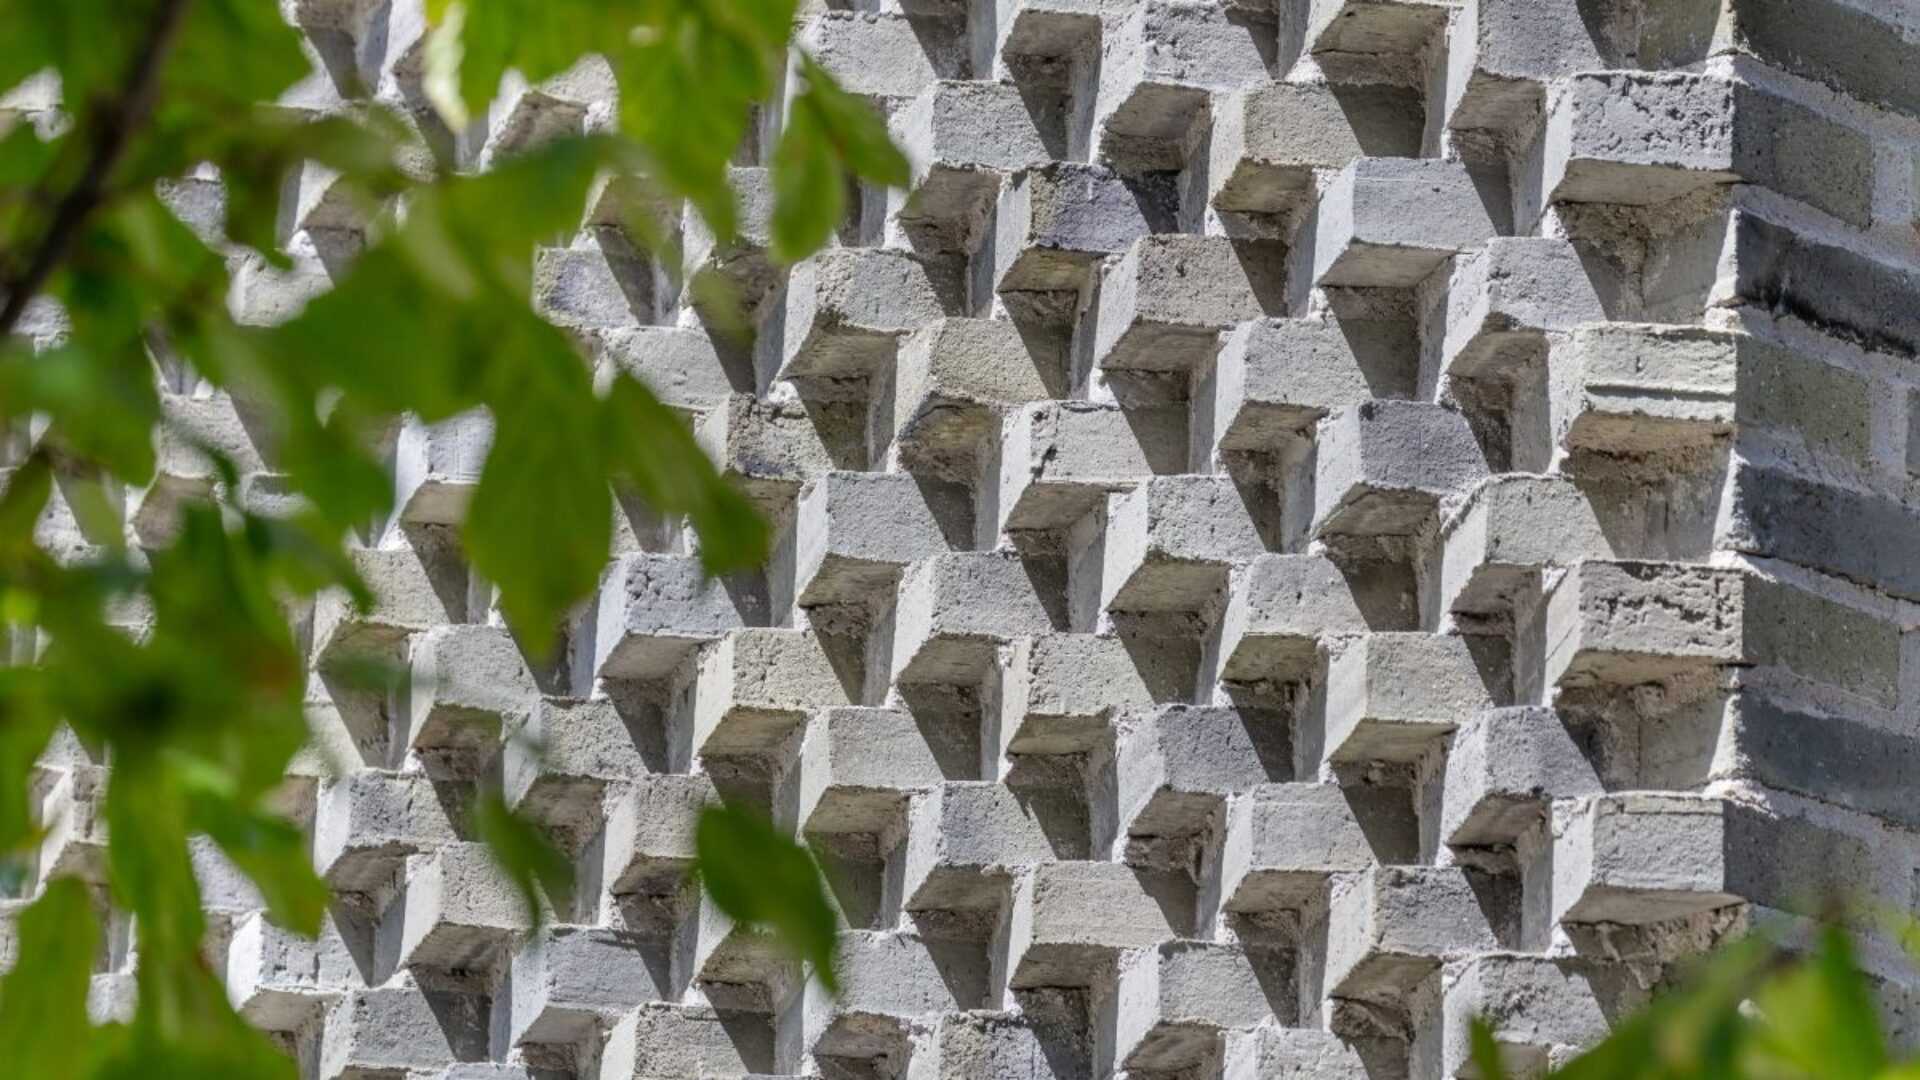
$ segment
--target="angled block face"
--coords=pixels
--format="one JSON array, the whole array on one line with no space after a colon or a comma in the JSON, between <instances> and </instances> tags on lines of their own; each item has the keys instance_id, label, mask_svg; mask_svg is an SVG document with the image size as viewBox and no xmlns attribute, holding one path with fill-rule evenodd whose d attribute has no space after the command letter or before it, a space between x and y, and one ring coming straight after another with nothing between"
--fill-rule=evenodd
<instances>
[{"instance_id":1,"label":"angled block face","mask_svg":"<svg viewBox=\"0 0 1920 1080\"><path fill-rule=\"evenodd\" d=\"M1703 445L1728 433L1735 415L1734 387L1739 365L1739 337L1698 328L1632 324L1605 324L1581 327L1549 356L1551 426L1557 442L1568 450L1588 449L1619 454L1650 454Z\"/></svg>"},{"instance_id":2,"label":"angled block face","mask_svg":"<svg viewBox=\"0 0 1920 1080\"><path fill-rule=\"evenodd\" d=\"M1151 175L1135 177L1098 165L1057 162L1016 174L1001 188L995 207L992 233L994 289L1004 293L1078 290L1104 257L1126 252L1142 236L1175 231L1175 191Z\"/></svg>"},{"instance_id":3,"label":"angled block face","mask_svg":"<svg viewBox=\"0 0 1920 1080\"><path fill-rule=\"evenodd\" d=\"M1500 224L1463 164L1420 158L1360 158L1331 178L1315 209L1310 273L1314 284L1324 287L1411 287L1441 267L1450 258L1486 243L1500 233Z\"/></svg>"},{"instance_id":4,"label":"angled block face","mask_svg":"<svg viewBox=\"0 0 1920 1080\"><path fill-rule=\"evenodd\" d=\"M700 646L738 628L766 625L769 599L758 582L707 576L695 558L642 554L623 557L614 564L599 594L594 637L594 675L606 679L662 679Z\"/></svg>"},{"instance_id":5,"label":"angled block face","mask_svg":"<svg viewBox=\"0 0 1920 1080\"><path fill-rule=\"evenodd\" d=\"M1149 947L1169 938L1185 936L1192 916L1192 885L1174 875L1144 871L1108 862L1055 862L1036 867L1032 874L1015 884L1007 934L1011 986L1087 986L1101 974L1101 967L1120 949Z\"/></svg>"},{"instance_id":6,"label":"angled block face","mask_svg":"<svg viewBox=\"0 0 1920 1080\"><path fill-rule=\"evenodd\" d=\"M1330 699L1325 734L1326 755L1333 762L1417 759L1470 715L1497 704L1496 695L1505 696L1496 678L1474 654L1470 643L1461 636L1418 633L1375 633L1359 639L1332 663L1328 677Z\"/></svg>"},{"instance_id":7,"label":"angled block face","mask_svg":"<svg viewBox=\"0 0 1920 1080\"><path fill-rule=\"evenodd\" d=\"M1589 561L1568 570L1546 603L1548 682L1566 687L1597 683L1630 684L1667 678L1688 671L1741 662L1745 656L1742 576L1739 571L1668 563Z\"/></svg>"},{"instance_id":8,"label":"angled block face","mask_svg":"<svg viewBox=\"0 0 1920 1080\"><path fill-rule=\"evenodd\" d=\"M1442 497L1464 492L1487 475L1485 456L1463 416L1444 407L1412 402L1374 402L1348 409L1323 421L1319 429L1314 494L1314 532L1320 536L1384 536L1412 534L1425 527Z\"/></svg>"},{"instance_id":9,"label":"angled block face","mask_svg":"<svg viewBox=\"0 0 1920 1080\"><path fill-rule=\"evenodd\" d=\"M1128 612L1199 611L1215 602L1231 566L1262 554L1268 546L1244 494L1232 478L1224 476L1183 476L1150 478L1128 495L1110 500L1102 577L1102 609Z\"/></svg>"},{"instance_id":10,"label":"angled block face","mask_svg":"<svg viewBox=\"0 0 1920 1080\"><path fill-rule=\"evenodd\" d=\"M1728 886L1727 810L1719 798L1652 794L1597 796L1581 805L1563 825L1556 824L1554 873L1552 887L1554 920L1564 923L1614 922L1629 925L1660 922L1741 902Z\"/></svg>"},{"instance_id":11,"label":"angled block face","mask_svg":"<svg viewBox=\"0 0 1920 1080\"><path fill-rule=\"evenodd\" d=\"M1102 369L1189 371L1209 359L1217 348L1219 335L1242 321L1260 317L1278 290L1279 260L1272 250L1219 238L1177 235L1141 238L1103 275L1094 358Z\"/></svg>"},{"instance_id":12,"label":"angled block face","mask_svg":"<svg viewBox=\"0 0 1920 1080\"><path fill-rule=\"evenodd\" d=\"M1358 157L1417 157L1423 124L1418 96L1409 90L1384 84L1339 87L1279 82L1251 87L1218 97L1209 150L1210 203L1218 210L1252 213L1281 213L1312 198L1317 170L1340 170Z\"/></svg>"}]
</instances>

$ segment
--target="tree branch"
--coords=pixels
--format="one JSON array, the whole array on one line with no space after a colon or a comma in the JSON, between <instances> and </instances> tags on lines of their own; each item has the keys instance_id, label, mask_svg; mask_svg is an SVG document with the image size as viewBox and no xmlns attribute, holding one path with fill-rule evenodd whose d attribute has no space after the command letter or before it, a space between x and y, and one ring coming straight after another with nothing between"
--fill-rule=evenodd
<instances>
[{"instance_id":1,"label":"tree branch","mask_svg":"<svg viewBox=\"0 0 1920 1080\"><path fill-rule=\"evenodd\" d=\"M178 33L190 0L160 0L131 66L122 92L105 110L94 129L91 154L82 176L58 203L46 233L24 271L5 286L5 304L0 310L0 339L11 333L34 295L38 294L67 255L82 226L100 205L108 179L123 157L134 134L151 116L162 64Z\"/></svg>"}]
</instances>

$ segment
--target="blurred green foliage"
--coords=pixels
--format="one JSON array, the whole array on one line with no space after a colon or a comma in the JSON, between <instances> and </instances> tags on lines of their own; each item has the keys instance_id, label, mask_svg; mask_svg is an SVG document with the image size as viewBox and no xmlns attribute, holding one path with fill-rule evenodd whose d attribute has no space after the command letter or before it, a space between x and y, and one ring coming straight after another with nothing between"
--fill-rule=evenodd
<instances>
[{"instance_id":1,"label":"blurred green foliage","mask_svg":"<svg viewBox=\"0 0 1920 1080\"><path fill-rule=\"evenodd\" d=\"M1606 1040L1547 1074L1560 1080L1920 1080L1920 1057L1896 1061L1885 1038L1870 979L1857 964L1850 934L1837 920L1826 923L1811 943L1792 949L1758 933L1742 938L1705 957L1682 985L1655 998L1647 1007L1617 1024ZM1473 1065L1480 1080L1510 1080L1495 1026L1478 1018L1471 1029ZM1920 964L1920 925L1899 914L1884 920L1903 941L1916 964Z\"/></svg>"},{"instance_id":2,"label":"blurred green foliage","mask_svg":"<svg viewBox=\"0 0 1920 1080\"><path fill-rule=\"evenodd\" d=\"M481 407L492 412L496 435L463 528L464 547L524 644L549 649L565 612L591 593L608 554L615 488L690 519L711 572L754 566L766 557L766 526L698 450L684 422L630 377L597 389L569 339L535 315L529 299L533 248L572 233L597 178L628 175L695 207L720 239L732 236L736 210L727 167L759 108L776 108L791 71L790 119L772 156L776 256L794 261L825 243L841 219L848 180L901 185L907 169L879 117L789 44L796 0L428 0L425 88L453 130L493 98L509 70L536 82L597 53L615 70L622 104L613 132L553 140L478 175L463 175L414 118L370 101L319 119L269 105L310 73L299 35L272 0L0 0L0 93L33 78L58 77L59 123L34 125L1 109L0 226L0 427L33 438L0 497L0 619L18 665L0 669L0 853L30 854L40 835L28 798L35 761L63 725L112 770L105 800L111 899L138 927L137 1006L131 1023L89 1027L85 1003L103 932L88 889L75 879L52 880L18 920L19 962L0 987L0 1049L9 1075L41 1077L292 1077L294 1065L236 1015L200 954L205 927L188 842L205 835L256 883L276 923L308 935L318 930L328 897L301 832L273 809L287 766L306 741L306 665L287 612L327 589L372 603L345 550L350 532L392 510L393 489L369 436L403 413L431 422ZM129 544L109 494L151 482L162 415L154 364L163 352L257 410L300 508L270 517L243 507L231 463L210 499L186 505L172 542L151 552ZM366 251L295 318L270 328L238 325L228 313L229 261L168 208L165 186L211 165L224 187L224 242L284 266L276 241L283 182L303 162L330 168L371 220ZM723 911L771 931L831 984L834 918L810 853L747 811L726 808L701 820L698 872ZM569 865L540 832L489 790L475 799L473 825L533 909L570 884ZM84 553L50 550L35 531L57 487L92 543ZM70 328L39 348L15 331L38 300L59 305ZM664 244L647 219L634 220L637 238Z\"/></svg>"}]
</instances>

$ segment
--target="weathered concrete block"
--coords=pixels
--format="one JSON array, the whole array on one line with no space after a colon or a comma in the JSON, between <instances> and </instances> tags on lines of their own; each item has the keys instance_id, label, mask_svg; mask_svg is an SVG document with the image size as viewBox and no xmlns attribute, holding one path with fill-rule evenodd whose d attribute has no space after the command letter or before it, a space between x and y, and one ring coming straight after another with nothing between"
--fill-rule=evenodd
<instances>
[{"instance_id":1,"label":"weathered concrete block","mask_svg":"<svg viewBox=\"0 0 1920 1080\"><path fill-rule=\"evenodd\" d=\"M1314 493L1313 532L1318 536L1389 536L1414 534L1429 524L1442 497L1463 493L1487 474L1486 458L1462 415L1449 409L1422 403L1377 401L1347 409L1320 422Z\"/></svg>"},{"instance_id":2,"label":"weathered concrete block","mask_svg":"<svg viewBox=\"0 0 1920 1080\"><path fill-rule=\"evenodd\" d=\"M1478 711L1500 704L1505 690L1475 656L1469 642L1460 636L1416 633L1375 633L1359 638L1330 663L1325 743L1328 760L1339 762L1415 760L1459 724Z\"/></svg>"},{"instance_id":3,"label":"weathered concrete block","mask_svg":"<svg viewBox=\"0 0 1920 1080\"><path fill-rule=\"evenodd\" d=\"M1689 670L1740 662L1746 657L1740 571L1678 564L1586 560L1571 568L1548 596L1545 617L1547 639L1546 678L1549 685L1572 686L1600 683L1626 686L1665 679Z\"/></svg>"},{"instance_id":4,"label":"weathered concrete block","mask_svg":"<svg viewBox=\"0 0 1920 1080\"><path fill-rule=\"evenodd\" d=\"M1291 783L1259 786L1229 806L1221 860L1224 910L1245 913L1297 911L1325 898L1330 875L1362 871L1376 862L1373 845L1337 784Z\"/></svg>"},{"instance_id":5,"label":"weathered concrete block","mask_svg":"<svg viewBox=\"0 0 1920 1080\"><path fill-rule=\"evenodd\" d=\"M1655 923L1740 902L1728 887L1726 811L1721 800L1710 797L1656 794L1625 794L1595 797L1555 823L1552 899L1554 920L1564 923L1605 922L1628 924Z\"/></svg>"},{"instance_id":6,"label":"weathered concrete block","mask_svg":"<svg viewBox=\"0 0 1920 1080\"><path fill-rule=\"evenodd\" d=\"M1213 356L1222 333L1241 321L1261 317L1279 291L1277 258L1257 245L1240 245L1223 237L1144 236L1104 273L1100 295L1094 359L1104 369L1189 371Z\"/></svg>"},{"instance_id":7,"label":"weathered concrete block","mask_svg":"<svg viewBox=\"0 0 1920 1080\"><path fill-rule=\"evenodd\" d=\"M1325 287L1411 287L1445 264L1449 258L1477 248L1500 233L1500 226L1465 167L1456 162L1413 158L1359 158L1333 176L1321 194L1311 221L1311 258L1307 269L1313 284Z\"/></svg>"}]
</instances>

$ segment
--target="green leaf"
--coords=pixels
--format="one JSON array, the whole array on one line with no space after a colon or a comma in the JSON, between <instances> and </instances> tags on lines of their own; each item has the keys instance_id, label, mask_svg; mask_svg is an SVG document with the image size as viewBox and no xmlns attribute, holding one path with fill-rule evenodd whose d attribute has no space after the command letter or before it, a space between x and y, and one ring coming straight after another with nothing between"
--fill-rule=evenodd
<instances>
[{"instance_id":1,"label":"green leaf","mask_svg":"<svg viewBox=\"0 0 1920 1080\"><path fill-rule=\"evenodd\" d=\"M744 496L719 476L678 414L665 406L641 383L623 374L610 383L604 405L604 445L610 448L615 476L659 510L687 514L699 534L702 562L711 573L758 566L767 556L768 527Z\"/></svg>"},{"instance_id":2,"label":"green leaf","mask_svg":"<svg viewBox=\"0 0 1920 1080\"><path fill-rule=\"evenodd\" d=\"M318 934L330 897L328 887L315 873L304 833L288 821L258 810L242 807L226 797L202 789L191 798L190 825L209 836L260 891L276 924L308 937Z\"/></svg>"},{"instance_id":3,"label":"green leaf","mask_svg":"<svg viewBox=\"0 0 1920 1080\"><path fill-rule=\"evenodd\" d=\"M787 124L771 164L775 199L772 223L773 255L789 263L805 257L824 245L842 222L847 178L850 173L875 184L900 187L910 182L908 162L891 141L882 117L866 102L842 90L827 71L803 53L800 60L803 89L793 98Z\"/></svg>"},{"instance_id":4,"label":"green leaf","mask_svg":"<svg viewBox=\"0 0 1920 1080\"><path fill-rule=\"evenodd\" d=\"M639 0L428 0L427 11L433 26L427 42L427 76L435 105L456 129L467 112L480 112L494 97L504 73L511 67L535 83L566 70L588 53L618 50L653 5Z\"/></svg>"},{"instance_id":5,"label":"green leaf","mask_svg":"<svg viewBox=\"0 0 1920 1080\"><path fill-rule=\"evenodd\" d=\"M155 0L129 0L123 3L107 3L100 0L0 0L0 26L6 27L7 45L0 49L0 90L11 89L27 77L48 68L58 69L66 109L78 114L111 87L117 87L129 65L131 52L158 6Z\"/></svg>"},{"instance_id":6,"label":"green leaf","mask_svg":"<svg viewBox=\"0 0 1920 1080\"><path fill-rule=\"evenodd\" d=\"M520 891L531 921L537 927L543 921L542 888L551 896L564 895L574 881L571 863L534 825L511 810L497 791L486 791L478 797L473 810L475 834L487 845L494 858Z\"/></svg>"},{"instance_id":7,"label":"green leaf","mask_svg":"<svg viewBox=\"0 0 1920 1080\"><path fill-rule=\"evenodd\" d=\"M474 566L500 589L502 610L532 652L545 656L566 611L592 591L608 558L612 539L612 497L606 481L603 452L592 424L578 422L594 408L590 379L582 362L560 332L528 314L515 320L518 337L501 344L517 352L517 363L501 367L488 396L495 403L496 435L468 510L463 536Z\"/></svg>"},{"instance_id":8,"label":"green leaf","mask_svg":"<svg viewBox=\"0 0 1920 1080\"><path fill-rule=\"evenodd\" d=\"M57 728L57 715L46 705L42 672L29 668L0 670L0 853L18 851L36 835L31 782L36 762Z\"/></svg>"},{"instance_id":9,"label":"green leaf","mask_svg":"<svg viewBox=\"0 0 1920 1080\"><path fill-rule=\"evenodd\" d=\"M909 163L892 141L883 116L864 100L843 90L829 73L809 56L801 55L801 66L806 88L800 98L818 116L822 130L845 167L854 174L874 184L904 188L910 181Z\"/></svg>"},{"instance_id":10,"label":"green leaf","mask_svg":"<svg viewBox=\"0 0 1920 1080\"><path fill-rule=\"evenodd\" d=\"M696 873L718 908L740 922L770 928L778 940L800 957L810 961L828 991L838 993L834 961L837 926L836 915L825 894L822 875L810 851L776 830L766 818L751 810L729 806L711 806L703 810L696 832Z\"/></svg>"},{"instance_id":11,"label":"green leaf","mask_svg":"<svg viewBox=\"0 0 1920 1080\"><path fill-rule=\"evenodd\" d=\"M1621 1022L1607 1038L1554 1073L1560 1080L1683 1080L1687 1078L1731 1076L1750 1031L1739 1005L1779 963L1779 954L1771 944L1754 936L1727 945L1708 958L1688 984L1659 998L1638 1013Z\"/></svg>"},{"instance_id":12,"label":"green leaf","mask_svg":"<svg viewBox=\"0 0 1920 1080\"><path fill-rule=\"evenodd\" d=\"M1507 1075L1499 1045L1491 1027L1483 1017L1475 1016L1471 1022L1470 1029L1471 1060L1481 1080L1506 1080Z\"/></svg>"},{"instance_id":13,"label":"green leaf","mask_svg":"<svg viewBox=\"0 0 1920 1080\"><path fill-rule=\"evenodd\" d=\"M1888 1064L1872 992L1855 964L1846 932L1837 927L1827 927L1812 957L1764 985L1754 997L1763 1015L1750 1051L1762 1062L1817 1077L1839 1080L1870 1080Z\"/></svg>"},{"instance_id":14,"label":"green leaf","mask_svg":"<svg viewBox=\"0 0 1920 1080\"><path fill-rule=\"evenodd\" d=\"M40 898L21 914L17 930L19 944L16 964L0 984L0 1046L4 1048L9 1073L23 1077L70 1077L80 1075L89 1044L86 1005L94 958L99 948L99 931L86 886L75 878L51 880Z\"/></svg>"},{"instance_id":15,"label":"green leaf","mask_svg":"<svg viewBox=\"0 0 1920 1080\"><path fill-rule=\"evenodd\" d=\"M806 103L804 98L796 101L770 167L775 200L771 222L771 252L780 262L796 262L823 246L840 225L845 213L846 182L843 168L829 145L819 110Z\"/></svg>"}]
</instances>

